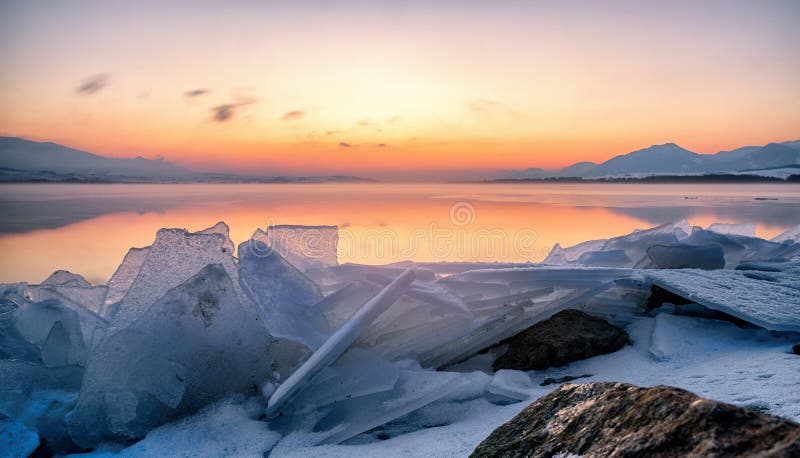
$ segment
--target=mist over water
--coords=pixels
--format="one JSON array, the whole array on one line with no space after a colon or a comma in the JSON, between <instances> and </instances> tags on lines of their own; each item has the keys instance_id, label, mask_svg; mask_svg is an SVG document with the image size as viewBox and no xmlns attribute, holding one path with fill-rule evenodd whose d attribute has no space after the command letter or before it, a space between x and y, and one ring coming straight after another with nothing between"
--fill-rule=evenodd
<instances>
[{"instance_id":1,"label":"mist over water","mask_svg":"<svg viewBox=\"0 0 800 458\"><path fill-rule=\"evenodd\" d=\"M282 224L335 225L340 227L339 262L382 264L405 260L426 261L484 261L521 262L542 260L556 242L567 247L587 240L611 237L681 219L703 227L715 222L755 223L757 236L769 238L800 222L800 186L793 184L541 184L394 184L390 183L340 184L194 184L187 185L135 184L28 184L0 185L0 251L0 278L2 282L42 280L57 268L79 273L94 283L106 282L129 248L150 245L160 227L181 227L195 232L223 220L231 227L231 237L236 244L249 238L256 228Z\"/></svg>"}]
</instances>

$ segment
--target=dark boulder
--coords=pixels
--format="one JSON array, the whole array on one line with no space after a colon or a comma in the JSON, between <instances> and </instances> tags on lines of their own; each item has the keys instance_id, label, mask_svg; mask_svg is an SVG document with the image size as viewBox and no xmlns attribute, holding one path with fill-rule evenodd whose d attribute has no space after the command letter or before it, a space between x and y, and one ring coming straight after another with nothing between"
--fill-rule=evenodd
<instances>
[{"instance_id":1,"label":"dark boulder","mask_svg":"<svg viewBox=\"0 0 800 458\"><path fill-rule=\"evenodd\" d=\"M793 345L792 349L794 354L800 355L800 343Z\"/></svg>"},{"instance_id":2,"label":"dark boulder","mask_svg":"<svg viewBox=\"0 0 800 458\"><path fill-rule=\"evenodd\" d=\"M547 320L538 323L501 343L508 345L507 351L498 357L493 364L494 371L502 369L529 370L539 370L554 366L562 366L571 362L620 350L628 341L628 335L624 330L616 327L601 319L590 316L579 310L569 309L558 313Z\"/></svg>"},{"instance_id":3,"label":"dark boulder","mask_svg":"<svg viewBox=\"0 0 800 458\"><path fill-rule=\"evenodd\" d=\"M800 425L784 419L727 404L701 398L685 390L664 386L645 388L623 383L603 382L577 385L565 385L533 403L510 421L498 428L475 449L472 457L549 457L559 454L575 454L583 456L654 457L711 456L719 457L744 456L800 457Z\"/></svg>"}]
</instances>

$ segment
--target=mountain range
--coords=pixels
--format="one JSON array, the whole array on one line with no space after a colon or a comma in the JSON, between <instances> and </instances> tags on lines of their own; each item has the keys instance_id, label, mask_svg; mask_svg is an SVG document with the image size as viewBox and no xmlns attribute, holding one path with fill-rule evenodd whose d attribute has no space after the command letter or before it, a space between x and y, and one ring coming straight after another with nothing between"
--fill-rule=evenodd
<instances>
[{"instance_id":1,"label":"mountain range","mask_svg":"<svg viewBox=\"0 0 800 458\"><path fill-rule=\"evenodd\" d=\"M176 164L159 159L133 158L111 158L71 148L51 142L38 142L16 137L0 137L0 182L173 182L213 182L217 183L252 182L287 183L291 182L372 181L358 177L344 176L317 176L297 177L275 176L252 176L222 173L200 173L192 171Z\"/></svg>"},{"instance_id":2,"label":"mountain range","mask_svg":"<svg viewBox=\"0 0 800 458\"><path fill-rule=\"evenodd\" d=\"M750 172L756 174L763 174L767 171L784 168L789 169L799 169L794 172L800 174L800 140L779 143L770 143L764 146L748 146L729 151L723 151L713 154L699 154L685 149L674 143L655 145L612 158L602 163L580 162L558 170L545 170L537 168L505 172L494 178L505 179L532 179L574 177L581 178L636 177L651 175L671 175Z\"/></svg>"}]
</instances>

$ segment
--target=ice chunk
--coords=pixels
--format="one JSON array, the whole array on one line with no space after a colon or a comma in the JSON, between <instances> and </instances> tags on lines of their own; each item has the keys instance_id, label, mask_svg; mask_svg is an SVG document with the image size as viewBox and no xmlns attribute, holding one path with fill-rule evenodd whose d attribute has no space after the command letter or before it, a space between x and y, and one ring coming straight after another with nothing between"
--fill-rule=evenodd
<instances>
[{"instance_id":1,"label":"ice chunk","mask_svg":"<svg viewBox=\"0 0 800 458\"><path fill-rule=\"evenodd\" d=\"M39 438L37 433L23 425L0 413L0 451L4 457L13 458L26 458L36 450L39 445Z\"/></svg>"},{"instance_id":2,"label":"ice chunk","mask_svg":"<svg viewBox=\"0 0 800 458\"><path fill-rule=\"evenodd\" d=\"M532 398L532 391L536 389L530 378L525 372L514 370L503 369L496 372L491 382L488 387L488 391L493 394L520 401L526 400Z\"/></svg>"},{"instance_id":3,"label":"ice chunk","mask_svg":"<svg viewBox=\"0 0 800 458\"><path fill-rule=\"evenodd\" d=\"M227 399L203 409L195 415L176 422L165 425L150 431L145 438L120 453L121 457L187 456L266 456L282 435L269 430L267 424L256 417L264 410L254 408L252 401L233 399Z\"/></svg>"},{"instance_id":4,"label":"ice chunk","mask_svg":"<svg viewBox=\"0 0 800 458\"><path fill-rule=\"evenodd\" d=\"M684 240L683 243L700 246L708 246L716 244L721 247L724 252L726 263L724 267L728 269L735 268L741 261L771 260L776 258L789 257L793 255L794 250L800 251L800 246L796 247L768 241L759 238L730 234L722 234L695 228L690 237Z\"/></svg>"},{"instance_id":5,"label":"ice chunk","mask_svg":"<svg viewBox=\"0 0 800 458\"><path fill-rule=\"evenodd\" d=\"M28 397L36 390L76 390L80 388L83 372L83 368L76 366L47 367L41 364L15 360L0 360L0 394L5 399L15 396Z\"/></svg>"},{"instance_id":6,"label":"ice chunk","mask_svg":"<svg viewBox=\"0 0 800 458\"><path fill-rule=\"evenodd\" d=\"M678 244L676 245L653 245L647 249L647 254L651 264L647 267L663 269L694 268L705 270L723 269L725 266L725 258L723 250L721 246L716 244L706 245L698 245Z\"/></svg>"},{"instance_id":7,"label":"ice chunk","mask_svg":"<svg viewBox=\"0 0 800 458\"><path fill-rule=\"evenodd\" d=\"M314 377L310 385L292 401L293 415L309 413L328 405L350 399L390 390L394 388L399 378L399 371L397 367L388 361L368 351L355 347L346 352L332 365L322 370L318 375Z\"/></svg>"},{"instance_id":8,"label":"ice chunk","mask_svg":"<svg viewBox=\"0 0 800 458\"><path fill-rule=\"evenodd\" d=\"M755 237L755 224L751 223L734 224L720 223L712 223L706 230L720 234L731 235L738 235L751 237Z\"/></svg>"},{"instance_id":9,"label":"ice chunk","mask_svg":"<svg viewBox=\"0 0 800 458\"><path fill-rule=\"evenodd\" d=\"M267 228L267 242L269 246L301 271L307 271L313 269L320 269L338 265L338 256L337 252L339 235L337 226L312 226L290 225L275 225Z\"/></svg>"},{"instance_id":10,"label":"ice chunk","mask_svg":"<svg viewBox=\"0 0 800 458\"><path fill-rule=\"evenodd\" d=\"M116 311L109 310L108 317L114 325L121 328L132 322L152 304L170 290L197 274L200 269L209 264L221 264L237 284L238 274L231 251L226 247L229 239L220 233L190 233L183 229L162 229L157 232L156 239L149 249L138 274L129 288Z\"/></svg>"},{"instance_id":11,"label":"ice chunk","mask_svg":"<svg viewBox=\"0 0 800 458\"><path fill-rule=\"evenodd\" d=\"M81 276L64 270L57 270L50 275L47 279L42 282L42 285L65 286L83 288L87 288L91 287L90 283Z\"/></svg>"},{"instance_id":12,"label":"ice chunk","mask_svg":"<svg viewBox=\"0 0 800 458\"><path fill-rule=\"evenodd\" d=\"M331 364L354 343L369 324L395 302L410 285L414 281L415 275L413 270L407 270L360 309L313 353L310 358L285 381L278 388L269 400L267 412L268 417L277 416L286 404L301 390L309 383L313 377L323 369Z\"/></svg>"},{"instance_id":13,"label":"ice chunk","mask_svg":"<svg viewBox=\"0 0 800 458\"><path fill-rule=\"evenodd\" d=\"M457 373L410 370L403 370L400 374L397 386L394 390L382 392L337 403L334 407L315 427L315 431L329 431L332 432L321 441L327 444L336 444L363 432L403 416L452 393L462 391L470 381Z\"/></svg>"},{"instance_id":14,"label":"ice chunk","mask_svg":"<svg viewBox=\"0 0 800 458\"><path fill-rule=\"evenodd\" d=\"M17 331L27 341L42 350L42 359L48 365L83 365L86 359L86 346L78 314L54 299L41 302L26 301L17 313L15 323ZM52 329L57 326L56 332Z\"/></svg>"},{"instance_id":15,"label":"ice chunk","mask_svg":"<svg viewBox=\"0 0 800 458\"><path fill-rule=\"evenodd\" d=\"M543 264L558 265L562 265L567 264L568 260L564 251L560 244L556 243L551 250L547 257L542 262Z\"/></svg>"},{"instance_id":16,"label":"ice chunk","mask_svg":"<svg viewBox=\"0 0 800 458\"><path fill-rule=\"evenodd\" d=\"M797 225L788 229L782 233L775 237L770 240L778 243L788 243L786 242L796 243L800 242L800 225Z\"/></svg>"},{"instance_id":17,"label":"ice chunk","mask_svg":"<svg viewBox=\"0 0 800 458\"><path fill-rule=\"evenodd\" d=\"M619 266L622 267L634 267L646 257L646 250L651 246L657 244L667 245L679 243L678 234L684 239L685 233L680 227L676 227L674 223L670 223L648 229L634 232L630 234L609 239L603 245L602 251L623 250L631 262Z\"/></svg>"},{"instance_id":18,"label":"ice chunk","mask_svg":"<svg viewBox=\"0 0 800 458\"><path fill-rule=\"evenodd\" d=\"M285 338L300 342L313 349L318 348L327 336L326 330L313 326L320 323L320 319L314 316L314 306L323 298L316 285L304 274L266 245L264 232L258 230L249 241L241 243L238 250L240 274L240 285L246 296L257 306L259 314L273 336Z\"/></svg>"},{"instance_id":19,"label":"ice chunk","mask_svg":"<svg viewBox=\"0 0 800 458\"><path fill-rule=\"evenodd\" d=\"M685 269L687 270L649 270L644 274L647 281L691 301L712 309L723 312L770 330L781 331L800 331L800 283L800 272L783 272L771 275L767 273L725 270L705 271Z\"/></svg>"},{"instance_id":20,"label":"ice chunk","mask_svg":"<svg viewBox=\"0 0 800 458\"><path fill-rule=\"evenodd\" d=\"M71 436L81 445L92 446L104 439L127 439L140 437L154 427L184 415L189 414L231 392L250 392L272 378L269 332L238 301L232 281L223 265L213 264L207 266L196 275L172 290L142 313L127 327L107 336L96 344L89 359L77 406L69 420Z\"/></svg>"},{"instance_id":21,"label":"ice chunk","mask_svg":"<svg viewBox=\"0 0 800 458\"><path fill-rule=\"evenodd\" d=\"M233 253L235 247L232 240L230 238L230 230L228 226L225 222L220 221L213 226L205 229L198 232L198 234L218 234L222 235L226 239L223 245L223 249L230 253Z\"/></svg>"},{"instance_id":22,"label":"ice chunk","mask_svg":"<svg viewBox=\"0 0 800 458\"><path fill-rule=\"evenodd\" d=\"M104 316L107 314L108 307L121 301L139 273L149 251L150 247L142 248L131 248L125 256L122 262L112 276L107 284L108 290L106 297L104 301L104 306L98 313Z\"/></svg>"},{"instance_id":23,"label":"ice chunk","mask_svg":"<svg viewBox=\"0 0 800 458\"><path fill-rule=\"evenodd\" d=\"M40 351L37 346L29 342L20 334L15 325L16 317L16 308L0 314L0 359L11 359L34 362L41 362Z\"/></svg>"},{"instance_id":24,"label":"ice chunk","mask_svg":"<svg viewBox=\"0 0 800 458\"><path fill-rule=\"evenodd\" d=\"M2 396L0 400L0 413L7 415L19 423L29 428L38 434L42 443L46 444L48 451L54 455L58 456L75 451L79 449L72 441L67 433L65 417L73 407L78 393L59 389L60 390L38 390L17 398Z\"/></svg>"},{"instance_id":25,"label":"ice chunk","mask_svg":"<svg viewBox=\"0 0 800 458\"><path fill-rule=\"evenodd\" d=\"M584 253L578 258L577 263L581 265L600 267L623 267L630 266L631 260L624 250L605 250L603 251L589 251Z\"/></svg>"},{"instance_id":26,"label":"ice chunk","mask_svg":"<svg viewBox=\"0 0 800 458\"><path fill-rule=\"evenodd\" d=\"M587 252L601 250L606 242L605 238L597 240L586 241L574 246L562 249L562 251L568 263L576 261L583 254Z\"/></svg>"}]
</instances>

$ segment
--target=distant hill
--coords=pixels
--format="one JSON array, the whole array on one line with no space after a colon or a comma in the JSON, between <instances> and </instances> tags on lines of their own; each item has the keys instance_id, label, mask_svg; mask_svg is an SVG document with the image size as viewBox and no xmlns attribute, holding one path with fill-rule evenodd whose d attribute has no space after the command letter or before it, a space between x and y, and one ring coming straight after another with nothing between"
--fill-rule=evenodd
<instances>
[{"instance_id":1,"label":"distant hill","mask_svg":"<svg viewBox=\"0 0 800 458\"><path fill-rule=\"evenodd\" d=\"M158 160L151 160L140 157L134 158L113 158L105 157L50 142L37 142L15 137L0 137L0 167L26 172L35 172L57 174L71 174L99 176L154 177L178 177L192 174L189 170L169 162Z\"/></svg>"},{"instance_id":2,"label":"distant hill","mask_svg":"<svg viewBox=\"0 0 800 458\"><path fill-rule=\"evenodd\" d=\"M161 160L151 160L140 157L132 158L110 158L49 142L37 142L15 137L0 137L0 182L61 182L98 183L121 182L137 183L148 182L161 182L246 183L308 183L331 182L360 182L373 180L350 176L303 176L299 177L242 175L222 173L197 173L175 164Z\"/></svg>"},{"instance_id":3,"label":"distant hill","mask_svg":"<svg viewBox=\"0 0 800 458\"><path fill-rule=\"evenodd\" d=\"M729 151L722 151L715 154L698 154L673 143L652 146L612 158L600 164L588 162L580 162L559 170L550 171L534 168L521 171L510 171L502 174L495 179L536 179L569 177L588 178L615 177L639 177L651 175L668 175L734 173L766 169L793 168L800 165L800 140L779 143L771 143L764 146L748 146Z\"/></svg>"}]
</instances>

